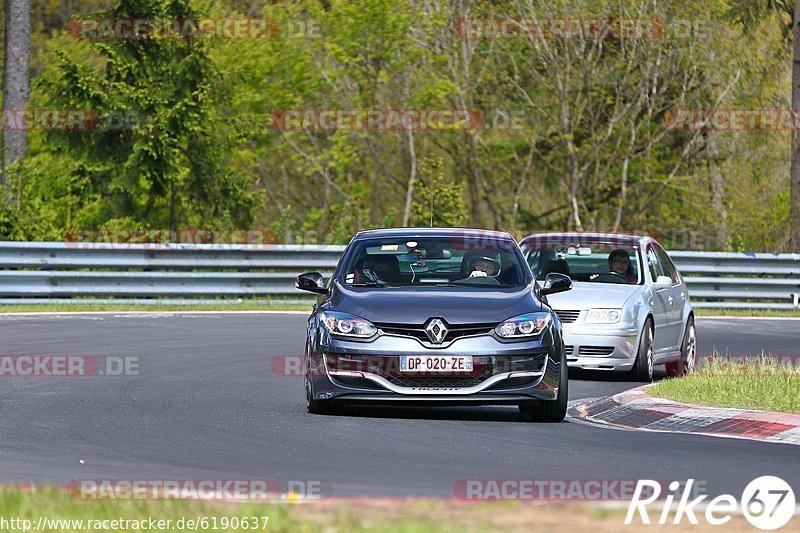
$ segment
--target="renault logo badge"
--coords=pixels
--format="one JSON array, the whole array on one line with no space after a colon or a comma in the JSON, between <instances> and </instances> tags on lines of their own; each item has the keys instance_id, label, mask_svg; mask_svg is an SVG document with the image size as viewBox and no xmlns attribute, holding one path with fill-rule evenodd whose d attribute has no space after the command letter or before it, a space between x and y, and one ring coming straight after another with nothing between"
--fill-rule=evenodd
<instances>
[{"instance_id":1,"label":"renault logo badge","mask_svg":"<svg viewBox=\"0 0 800 533\"><path fill-rule=\"evenodd\" d=\"M436 344L441 344L444 340L448 332L448 330L443 320L436 318L431 319L425 328L425 331L431 343Z\"/></svg>"}]
</instances>

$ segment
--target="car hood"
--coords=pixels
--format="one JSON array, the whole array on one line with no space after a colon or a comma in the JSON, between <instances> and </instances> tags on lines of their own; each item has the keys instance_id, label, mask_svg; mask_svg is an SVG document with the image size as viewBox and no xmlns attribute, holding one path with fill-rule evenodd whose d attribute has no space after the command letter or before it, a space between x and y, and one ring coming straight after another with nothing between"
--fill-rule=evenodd
<instances>
[{"instance_id":1,"label":"car hood","mask_svg":"<svg viewBox=\"0 0 800 533\"><path fill-rule=\"evenodd\" d=\"M547 296L548 301L554 309L582 310L592 308L622 308L627 300L637 292L643 290L643 285L633 285L604 283L574 282L572 290Z\"/></svg>"},{"instance_id":2,"label":"car hood","mask_svg":"<svg viewBox=\"0 0 800 533\"><path fill-rule=\"evenodd\" d=\"M356 315L373 322L386 323L421 324L433 317L440 317L450 324L485 323L498 323L517 315L541 310L541 305L532 292L532 285L517 289L434 287L421 287L351 288L334 283L329 304L331 309Z\"/></svg>"}]
</instances>

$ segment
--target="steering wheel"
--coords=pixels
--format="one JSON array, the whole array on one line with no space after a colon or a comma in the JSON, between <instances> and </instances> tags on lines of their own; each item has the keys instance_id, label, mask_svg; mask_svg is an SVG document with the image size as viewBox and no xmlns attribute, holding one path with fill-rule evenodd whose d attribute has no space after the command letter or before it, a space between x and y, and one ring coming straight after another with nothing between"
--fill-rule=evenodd
<instances>
[{"instance_id":1,"label":"steering wheel","mask_svg":"<svg viewBox=\"0 0 800 533\"><path fill-rule=\"evenodd\" d=\"M609 272L601 274L596 275L591 281L597 282L601 282L623 283L628 284L628 279L623 275L613 271L609 271ZM607 278L611 277L611 279Z\"/></svg>"}]
</instances>

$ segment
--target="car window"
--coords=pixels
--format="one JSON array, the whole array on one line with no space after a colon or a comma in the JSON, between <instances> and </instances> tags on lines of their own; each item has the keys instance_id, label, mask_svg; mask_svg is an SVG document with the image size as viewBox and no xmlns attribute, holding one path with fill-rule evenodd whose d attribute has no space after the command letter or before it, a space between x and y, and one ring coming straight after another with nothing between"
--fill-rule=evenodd
<instances>
[{"instance_id":1,"label":"car window","mask_svg":"<svg viewBox=\"0 0 800 533\"><path fill-rule=\"evenodd\" d=\"M353 242L340 271L340 282L347 285L381 287L418 286L448 286L452 285L476 287L518 287L529 283L529 273L515 243L511 239L474 242L460 237L417 237L410 236L368 239Z\"/></svg>"},{"instance_id":2,"label":"car window","mask_svg":"<svg viewBox=\"0 0 800 533\"><path fill-rule=\"evenodd\" d=\"M522 250L531 269L538 280L543 281L549 273L558 273L570 276L575 281L601 283L615 283L639 284L643 282L643 275L640 271L639 249L634 245L623 245L613 242L594 242L584 245L573 240L557 242L551 240L545 243L523 243Z\"/></svg>"},{"instance_id":3,"label":"car window","mask_svg":"<svg viewBox=\"0 0 800 533\"><path fill-rule=\"evenodd\" d=\"M658 256L653 246L649 245L647 249L648 268L649 268L652 279L655 282L659 275L664 275Z\"/></svg>"},{"instance_id":4,"label":"car window","mask_svg":"<svg viewBox=\"0 0 800 533\"><path fill-rule=\"evenodd\" d=\"M662 268L664 274L672 279L673 283L678 283L679 279L676 268L667 254L661 247L656 247L655 249L658 256L659 262Z\"/></svg>"}]
</instances>

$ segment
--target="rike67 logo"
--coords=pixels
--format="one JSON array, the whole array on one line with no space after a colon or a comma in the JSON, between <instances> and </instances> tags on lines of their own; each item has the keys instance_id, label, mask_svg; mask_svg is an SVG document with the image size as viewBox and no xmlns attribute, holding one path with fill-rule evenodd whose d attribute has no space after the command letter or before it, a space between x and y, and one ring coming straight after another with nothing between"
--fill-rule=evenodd
<instances>
[{"instance_id":1,"label":"rike67 logo","mask_svg":"<svg viewBox=\"0 0 800 533\"><path fill-rule=\"evenodd\" d=\"M695 526L698 522L699 507L704 506L704 518L710 525L722 525L731 520L733 514L741 508L741 512L752 525L761 530L776 530L787 524L795 512L796 504L795 495L790 485L781 478L773 476L762 476L750 482L743 491L739 503L732 494L719 495L706 503L707 494L691 499L694 480L690 479L685 483L674 481L669 484L669 492L664 500L657 523L663 525L669 522L670 514L674 513L672 524L682 524L684 519ZM639 480L625 519L625 524L631 524L637 514L643 524L651 524L651 519L647 507L661 498L661 484L653 480Z\"/></svg>"}]
</instances>

